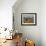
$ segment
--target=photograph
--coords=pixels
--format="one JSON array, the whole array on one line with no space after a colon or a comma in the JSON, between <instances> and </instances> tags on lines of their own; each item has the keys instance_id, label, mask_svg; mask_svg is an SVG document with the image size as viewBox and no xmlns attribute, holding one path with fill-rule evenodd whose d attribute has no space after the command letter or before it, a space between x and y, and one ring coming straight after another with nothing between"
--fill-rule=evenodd
<instances>
[{"instance_id":1,"label":"photograph","mask_svg":"<svg viewBox=\"0 0 46 46\"><path fill-rule=\"evenodd\" d=\"M36 20L37 16L36 18L37 14L35 13L21 13L21 25L36 25L37 19Z\"/></svg>"}]
</instances>

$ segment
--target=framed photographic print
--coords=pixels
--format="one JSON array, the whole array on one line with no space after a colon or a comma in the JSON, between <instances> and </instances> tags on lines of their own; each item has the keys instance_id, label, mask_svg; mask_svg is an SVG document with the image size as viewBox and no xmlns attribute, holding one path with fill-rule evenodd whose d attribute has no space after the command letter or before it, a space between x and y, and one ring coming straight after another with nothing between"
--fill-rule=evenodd
<instances>
[{"instance_id":1,"label":"framed photographic print","mask_svg":"<svg viewBox=\"0 0 46 46\"><path fill-rule=\"evenodd\" d=\"M37 25L37 13L21 13L21 25Z\"/></svg>"}]
</instances>

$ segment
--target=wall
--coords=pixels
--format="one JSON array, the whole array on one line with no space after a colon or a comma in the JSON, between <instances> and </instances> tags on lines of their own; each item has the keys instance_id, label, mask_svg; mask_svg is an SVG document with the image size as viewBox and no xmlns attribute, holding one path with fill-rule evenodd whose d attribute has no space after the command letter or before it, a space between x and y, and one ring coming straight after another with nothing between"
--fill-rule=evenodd
<instances>
[{"instance_id":1,"label":"wall","mask_svg":"<svg viewBox=\"0 0 46 46\"><path fill-rule=\"evenodd\" d=\"M17 0L0 0L0 27L8 27L6 28L12 29L12 7L16 1Z\"/></svg>"},{"instance_id":2,"label":"wall","mask_svg":"<svg viewBox=\"0 0 46 46\"><path fill-rule=\"evenodd\" d=\"M46 46L46 0L42 0L41 3L41 22L40 20L41 25L40 23L41 27L40 25L41 31L41 36L42 46Z\"/></svg>"},{"instance_id":3,"label":"wall","mask_svg":"<svg viewBox=\"0 0 46 46\"><path fill-rule=\"evenodd\" d=\"M5 34L6 36L11 34L10 33L8 30L7 32L3 31L4 29L2 31L1 27L5 28L3 27L5 27L9 29L10 30L11 30L13 25L11 24L13 23L12 18L12 14L13 16L12 11L12 7L16 1L17 0L0 0L0 31L1 35L0 33L0 38L5 38ZM1 32L2 32L2 33L1 34ZM9 38L9 37L8 36L8 38Z\"/></svg>"},{"instance_id":4,"label":"wall","mask_svg":"<svg viewBox=\"0 0 46 46\"><path fill-rule=\"evenodd\" d=\"M40 17L42 17L40 16L41 14L40 12L41 12L41 1L40 0L23 0L23 2L20 3L20 5L16 8L16 7L14 7L13 11L14 10L14 24L15 24L15 31L18 30L18 32L22 32L23 33L23 37L26 39L27 38L27 39L30 39L33 40L35 42L36 46L41 46L41 30L40 30ZM36 26L23 26L21 25L21 13L37 13L37 25ZM15 5L14 6L15 6Z\"/></svg>"}]
</instances>

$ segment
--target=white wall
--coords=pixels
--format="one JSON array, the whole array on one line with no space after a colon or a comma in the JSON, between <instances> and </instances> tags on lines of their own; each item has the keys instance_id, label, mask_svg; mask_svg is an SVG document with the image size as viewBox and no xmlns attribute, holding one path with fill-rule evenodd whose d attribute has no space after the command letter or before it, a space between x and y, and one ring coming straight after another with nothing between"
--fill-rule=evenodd
<instances>
[{"instance_id":1,"label":"white wall","mask_svg":"<svg viewBox=\"0 0 46 46\"><path fill-rule=\"evenodd\" d=\"M36 45L37 46L41 46L41 35L40 24L40 20L41 12L40 14L41 10L41 1L39 0L23 0L22 4L21 2L20 4L16 9L15 7L14 13L14 17L15 21L14 19L15 23L14 21L15 26L15 30L18 30L18 32L22 32L23 33L23 37L26 38L27 37L29 39L34 40L34 41ZM21 23L21 13L37 13L37 25L35 26L22 26ZM14 4L14 6L15 6L15 5Z\"/></svg>"},{"instance_id":2,"label":"white wall","mask_svg":"<svg viewBox=\"0 0 46 46\"><path fill-rule=\"evenodd\" d=\"M42 0L41 3L41 22L40 20L41 26L40 25L41 29L41 36L42 40L41 38L42 42L42 46L46 46L46 0Z\"/></svg>"},{"instance_id":3,"label":"white wall","mask_svg":"<svg viewBox=\"0 0 46 46\"><path fill-rule=\"evenodd\" d=\"M2 27L4 28L5 27L11 30L13 25L11 24L13 23L12 18L13 13L12 12L12 8L14 4L16 1L17 0L0 0L0 28ZM4 30L2 34L1 31L2 33L1 28L0 31L1 34L0 35L1 37L0 38L4 38L5 38L5 34L6 34L6 36L10 35L10 33L7 33L10 31L6 32ZM8 38L10 37L6 37ZM5 33L4 33L4 32L5 32Z\"/></svg>"},{"instance_id":4,"label":"white wall","mask_svg":"<svg viewBox=\"0 0 46 46\"><path fill-rule=\"evenodd\" d=\"M12 7L16 1L17 0L0 0L0 27L8 27L6 28L12 29Z\"/></svg>"}]
</instances>

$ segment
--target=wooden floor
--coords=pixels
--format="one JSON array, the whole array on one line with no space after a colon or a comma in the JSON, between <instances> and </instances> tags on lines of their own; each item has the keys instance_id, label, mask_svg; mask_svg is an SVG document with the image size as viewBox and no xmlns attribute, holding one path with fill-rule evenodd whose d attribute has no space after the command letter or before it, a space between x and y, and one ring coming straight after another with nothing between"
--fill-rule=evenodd
<instances>
[{"instance_id":1,"label":"wooden floor","mask_svg":"<svg viewBox=\"0 0 46 46\"><path fill-rule=\"evenodd\" d=\"M23 42L22 44L22 36L21 35L23 34L19 33L16 33L12 38L12 40L0 39L0 43L1 42L5 40L7 41L2 44L0 44L0 46L22 46Z\"/></svg>"},{"instance_id":2,"label":"wooden floor","mask_svg":"<svg viewBox=\"0 0 46 46\"><path fill-rule=\"evenodd\" d=\"M6 42L5 42L1 45L0 46L16 46L15 39L11 40L6 40Z\"/></svg>"},{"instance_id":3,"label":"wooden floor","mask_svg":"<svg viewBox=\"0 0 46 46\"><path fill-rule=\"evenodd\" d=\"M16 39L11 39L13 40L5 40L7 41L2 44L0 44L0 46L16 46ZM21 41L21 45L19 46L24 46L24 45ZM18 45L17 44L17 46L18 46Z\"/></svg>"}]
</instances>

